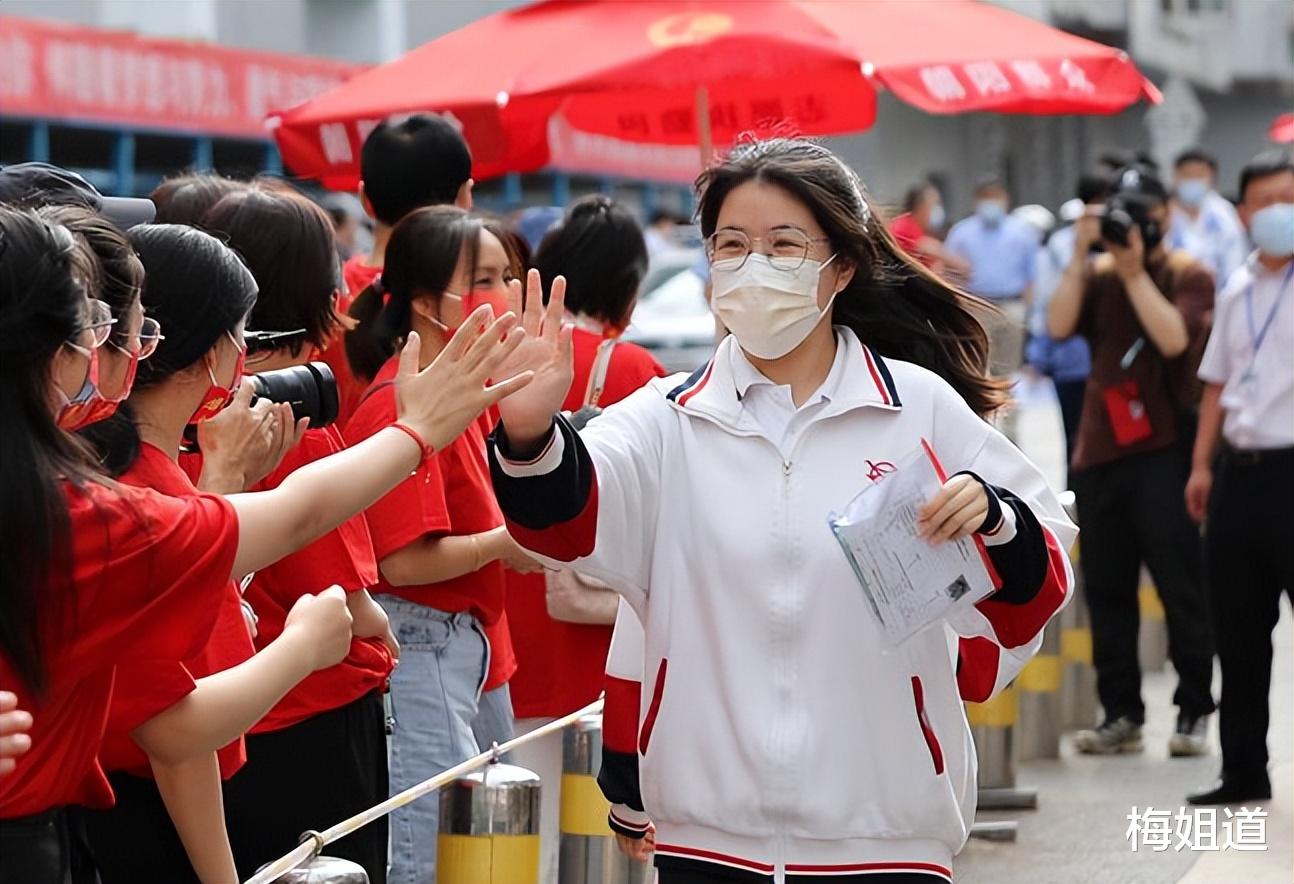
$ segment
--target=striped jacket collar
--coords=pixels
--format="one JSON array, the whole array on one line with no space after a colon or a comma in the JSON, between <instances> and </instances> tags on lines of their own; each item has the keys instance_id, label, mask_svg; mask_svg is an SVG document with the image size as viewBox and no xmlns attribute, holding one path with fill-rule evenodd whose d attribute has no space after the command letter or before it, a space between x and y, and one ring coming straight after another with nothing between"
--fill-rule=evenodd
<instances>
[{"instance_id":1,"label":"striped jacket collar","mask_svg":"<svg viewBox=\"0 0 1294 884\"><path fill-rule=\"evenodd\" d=\"M845 347L844 378L820 417L828 417L861 407L877 407L889 410L899 410L902 403L891 373L883 358L870 348L862 344L852 330L843 326L835 326L839 346ZM721 341L713 358L668 392L666 398L676 407L685 412L708 416L727 426L737 428L743 411L733 370L734 349L738 346L734 337L730 335Z\"/></svg>"}]
</instances>

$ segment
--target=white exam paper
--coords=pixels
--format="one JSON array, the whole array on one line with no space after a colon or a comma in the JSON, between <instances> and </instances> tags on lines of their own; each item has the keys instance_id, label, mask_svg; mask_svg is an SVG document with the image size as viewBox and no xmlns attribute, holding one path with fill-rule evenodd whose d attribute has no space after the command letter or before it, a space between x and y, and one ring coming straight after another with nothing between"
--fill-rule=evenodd
<instances>
[{"instance_id":1,"label":"white exam paper","mask_svg":"<svg viewBox=\"0 0 1294 884\"><path fill-rule=\"evenodd\" d=\"M916 535L918 509L935 496L942 484L933 459L920 448L893 471L855 496L841 515L831 514L828 522L856 576L887 644L895 646L929 625L990 595L996 589L975 539L968 537L935 545Z\"/></svg>"}]
</instances>

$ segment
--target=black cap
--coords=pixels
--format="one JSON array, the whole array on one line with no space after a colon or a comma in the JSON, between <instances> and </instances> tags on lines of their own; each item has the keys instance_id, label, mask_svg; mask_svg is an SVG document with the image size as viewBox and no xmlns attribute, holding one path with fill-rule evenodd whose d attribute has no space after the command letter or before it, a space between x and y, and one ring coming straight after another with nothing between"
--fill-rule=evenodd
<instances>
[{"instance_id":1,"label":"black cap","mask_svg":"<svg viewBox=\"0 0 1294 884\"><path fill-rule=\"evenodd\" d=\"M1152 170L1140 163L1122 168L1112 177L1111 194L1120 196L1126 199L1131 198L1154 202L1167 202L1169 194L1163 183Z\"/></svg>"},{"instance_id":2,"label":"black cap","mask_svg":"<svg viewBox=\"0 0 1294 884\"><path fill-rule=\"evenodd\" d=\"M118 227L124 230L139 224L151 222L155 215L155 205L147 198L113 197L104 196L78 173L43 162L31 162L0 167L0 203L32 206L51 205L82 205L94 210Z\"/></svg>"}]
</instances>

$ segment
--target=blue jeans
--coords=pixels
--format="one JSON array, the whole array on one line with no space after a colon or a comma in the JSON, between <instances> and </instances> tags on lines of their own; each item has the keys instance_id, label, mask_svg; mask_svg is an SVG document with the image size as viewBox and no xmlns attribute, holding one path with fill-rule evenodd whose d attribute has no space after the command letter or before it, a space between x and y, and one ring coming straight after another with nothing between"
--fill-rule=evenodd
<instances>
[{"instance_id":1,"label":"blue jeans","mask_svg":"<svg viewBox=\"0 0 1294 884\"><path fill-rule=\"evenodd\" d=\"M390 745L390 788L393 795L477 754L478 750L472 729L488 666L489 646L475 617L466 613L451 614L388 595L379 596L401 648L401 660L391 677L391 702L394 725ZM391 817L392 858L388 881L392 884L435 884L439 797L432 793L394 812Z\"/></svg>"},{"instance_id":2,"label":"blue jeans","mask_svg":"<svg viewBox=\"0 0 1294 884\"><path fill-rule=\"evenodd\" d=\"M513 738L515 720L511 701L509 684L505 684L484 693L480 697L478 713L472 724L473 732L481 751L487 751L494 742L501 745Z\"/></svg>"}]
</instances>

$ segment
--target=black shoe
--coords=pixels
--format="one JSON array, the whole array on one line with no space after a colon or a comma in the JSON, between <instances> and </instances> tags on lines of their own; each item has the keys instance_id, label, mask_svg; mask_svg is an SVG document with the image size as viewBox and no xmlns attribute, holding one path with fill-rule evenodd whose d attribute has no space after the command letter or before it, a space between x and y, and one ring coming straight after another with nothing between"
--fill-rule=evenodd
<instances>
[{"instance_id":1,"label":"black shoe","mask_svg":"<svg viewBox=\"0 0 1294 884\"><path fill-rule=\"evenodd\" d=\"M1186 800L1189 805L1234 805L1271 799L1270 781L1266 779L1247 781L1223 776L1211 789L1189 795Z\"/></svg>"}]
</instances>

